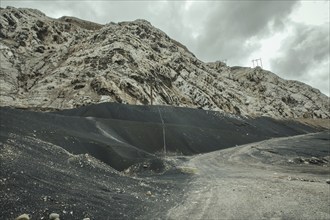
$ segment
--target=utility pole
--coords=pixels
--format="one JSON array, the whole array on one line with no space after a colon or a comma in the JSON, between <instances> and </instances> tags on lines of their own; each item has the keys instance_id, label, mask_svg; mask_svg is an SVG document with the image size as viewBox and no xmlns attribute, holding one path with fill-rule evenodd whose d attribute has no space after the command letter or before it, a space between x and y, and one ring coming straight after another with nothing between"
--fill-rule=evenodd
<instances>
[{"instance_id":1,"label":"utility pole","mask_svg":"<svg viewBox=\"0 0 330 220\"><path fill-rule=\"evenodd\" d=\"M124 104L125 104L129 103L127 102L127 98L126 95L127 95L126 92L128 92L124 89L126 89L126 83L124 82L123 84L124 79L122 77L119 82L119 87L124 93L124 101L123 99ZM121 86L124 84L124 87Z\"/></svg>"},{"instance_id":2,"label":"utility pole","mask_svg":"<svg viewBox=\"0 0 330 220\"><path fill-rule=\"evenodd\" d=\"M146 80L147 84L148 83L150 87L150 95L149 93L150 99L150 105L153 105L154 98L153 96L154 92L154 88L157 82L155 78L153 77L155 76L149 76Z\"/></svg>"},{"instance_id":3,"label":"utility pole","mask_svg":"<svg viewBox=\"0 0 330 220\"><path fill-rule=\"evenodd\" d=\"M154 87L156 82L154 77L153 76L149 76L147 79L148 84L149 82L150 90L150 105L153 105L154 97Z\"/></svg>"},{"instance_id":4,"label":"utility pole","mask_svg":"<svg viewBox=\"0 0 330 220\"><path fill-rule=\"evenodd\" d=\"M161 82L160 80L155 78L155 77L151 75L152 76L150 76L146 78L146 82L149 84L150 88L150 104L153 105L153 95L154 91L153 91L155 86L160 84ZM160 119L162 126L163 145L163 149L164 157L166 157L167 148L166 145L166 133L164 120L162 116L162 114L158 105L157 108L159 113Z\"/></svg>"},{"instance_id":5,"label":"utility pole","mask_svg":"<svg viewBox=\"0 0 330 220\"><path fill-rule=\"evenodd\" d=\"M252 60L253 66L253 68L257 66L259 66L262 68L263 68L262 61L262 59L260 58L258 59L254 59ZM260 65L259 65L259 61L260 61ZM255 64L256 61L256 66Z\"/></svg>"},{"instance_id":6,"label":"utility pole","mask_svg":"<svg viewBox=\"0 0 330 220\"><path fill-rule=\"evenodd\" d=\"M153 86L151 82L150 85L150 104L153 105Z\"/></svg>"}]
</instances>

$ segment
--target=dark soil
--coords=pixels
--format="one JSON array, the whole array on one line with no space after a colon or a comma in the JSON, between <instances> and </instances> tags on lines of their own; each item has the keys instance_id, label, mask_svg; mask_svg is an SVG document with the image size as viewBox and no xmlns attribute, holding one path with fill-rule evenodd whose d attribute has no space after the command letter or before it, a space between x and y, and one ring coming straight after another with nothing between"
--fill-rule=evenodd
<instances>
[{"instance_id":1,"label":"dark soil","mask_svg":"<svg viewBox=\"0 0 330 220\"><path fill-rule=\"evenodd\" d=\"M278 121L268 118L259 118L255 119L221 114L214 112L193 109L151 106L133 106L108 103L50 113L4 108L0 108L0 199L1 219L13 219L24 213L32 214L32 219L48 219L49 214L54 212L60 214L60 219L82 219L86 217L93 219L146 219L165 218L168 210L184 201L185 191L192 177L191 173L179 168L182 163L189 159L184 155L191 155L218 150L280 136L289 136L320 131L321 129L290 121Z\"/></svg>"}]
</instances>

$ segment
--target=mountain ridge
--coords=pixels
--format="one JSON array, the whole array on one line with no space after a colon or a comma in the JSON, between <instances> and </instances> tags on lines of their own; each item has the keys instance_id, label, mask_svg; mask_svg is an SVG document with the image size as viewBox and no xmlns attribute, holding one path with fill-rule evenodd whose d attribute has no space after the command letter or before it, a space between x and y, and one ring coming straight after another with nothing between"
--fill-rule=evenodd
<instances>
[{"instance_id":1,"label":"mountain ridge","mask_svg":"<svg viewBox=\"0 0 330 220\"><path fill-rule=\"evenodd\" d=\"M102 25L76 18L65 16L58 19L50 18L38 10L32 9L17 9L10 6L0 11L0 47L1 69L0 106L9 106L22 108L51 109L68 109L95 103L110 102L144 105L151 104L151 89L153 104L195 108L199 108L247 116L267 116L277 118L330 118L329 107L329 98L318 90L300 82L285 80L272 73L261 68L231 67L220 61L207 63L201 61L182 44L171 38L162 31L152 26L150 22L140 19L130 22L109 23Z\"/></svg>"}]
</instances>

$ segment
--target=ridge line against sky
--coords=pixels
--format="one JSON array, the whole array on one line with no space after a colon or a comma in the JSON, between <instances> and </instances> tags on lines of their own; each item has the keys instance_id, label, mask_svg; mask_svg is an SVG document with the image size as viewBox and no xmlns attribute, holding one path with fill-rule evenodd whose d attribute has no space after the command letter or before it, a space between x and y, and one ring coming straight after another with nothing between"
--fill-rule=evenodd
<instances>
[{"instance_id":1,"label":"ridge line against sky","mask_svg":"<svg viewBox=\"0 0 330 220\"><path fill-rule=\"evenodd\" d=\"M3 7L9 6L39 9L48 16L55 18L63 16L72 16L103 24L111 22L130 21L138 19L148 20L154 26L162 30L172 38L182 43L200 59L205 62L220 60L227 60L227 64L231 66L252 66L251 59L262 58L264 69L270 70L285 79L296 80L303 82L316 88L329 97L330 92L329 65L329 1L299 1L295 0L289 1L108 1L27 1L23 0L17 1L10 1L2 0L0 4Z\"/></svg>"}]
</instances>

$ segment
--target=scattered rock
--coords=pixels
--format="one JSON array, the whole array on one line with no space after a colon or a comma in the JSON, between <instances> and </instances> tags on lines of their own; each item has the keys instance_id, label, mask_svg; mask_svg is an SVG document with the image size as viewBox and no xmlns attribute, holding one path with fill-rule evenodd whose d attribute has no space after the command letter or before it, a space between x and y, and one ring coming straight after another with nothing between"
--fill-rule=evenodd
<instances>
[{"instance_id":1,"label":"scattered rock","mask_svg":"<svg viewBox=\"0 0 330 220\"><path fill-rule=\"evenodd\" d=\"M59 215L60 214L55 213L51 213L49 216L49 220L60 220Z\"/></svg>"},{"instance_id":2,"label":"scattered rock","mask_svg":"<svg viewBox=\"0 0 330 220\"><path fill-rule=\"evenodd\" d=\"M146 195L151 196L152 195L151 191L147 191Z\"/></svg>"},{"instance_id":3,"label":"scattered rock","mask_svg":"<svg viewBox=\"0 0 330 220\"><path fill-rule=\"evenodd\" d=\"M66 92L62 91L58 94L57 98L65 98L65 93Z\"/></svg>"},{"instance_id":4,"label":"scattered rock","mask_svg":"<svg viewBox=\"0 0 330 220\"><path fill-rule=\"evenodd\" d=\"M23 214L19 216L14 220L30 220L31 219L31 215L29 214Z\"/></svg>"},{"instance_id":5,"label":"scattered rock","mask_svg":"<svg viewBox=\"0 0 330 220\"><path fill-rule=\"evenodd\" d=\"M329 163L329 161L325 158L312 157L310 158L297 157L293 159L290 159L289 158L288 163L301 164L303 163L304 164L321 165L324 165Z\"/></svg>"},{"instance_id":6,"label":"scattered rock","mask_svg":"<svg viewBox=\"0 0 330 220\"><path fill-rule=\"evenodd\" d=\"M40 53L44 53L45 47L43 46L38 46L35 51Z\"/></svg>"},{"instance_id":7,"label":"scattered rock","mask_svg":"<svg viewBox=\"0 0 330 220\"><path fill-rule=\"evenodd\" d=\"M81 89L85 87L85 85L81 84L76 85L74 86L74 90L76 90Z\"/></svg>"}]
</instances>

